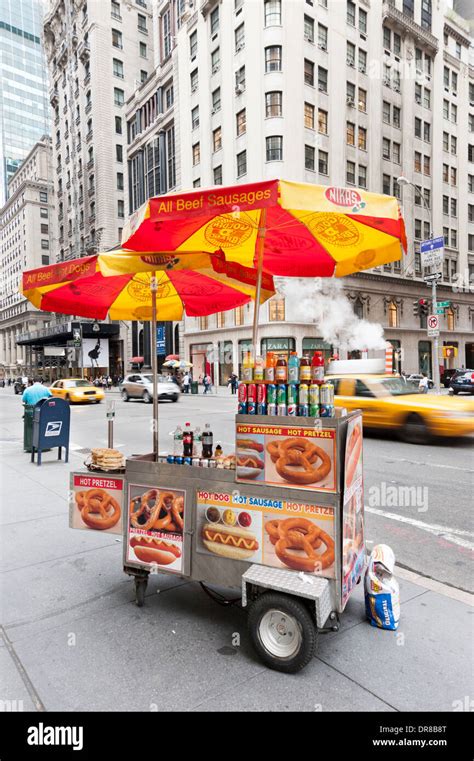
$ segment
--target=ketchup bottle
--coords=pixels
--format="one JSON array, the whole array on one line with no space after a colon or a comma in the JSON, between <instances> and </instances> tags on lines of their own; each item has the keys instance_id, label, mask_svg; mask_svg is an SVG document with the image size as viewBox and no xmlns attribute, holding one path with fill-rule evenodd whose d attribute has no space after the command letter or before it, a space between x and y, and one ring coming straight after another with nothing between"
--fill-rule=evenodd
<instances>
[{"instance_id":1,"label":"ketchup bottle","mask_svg":"<svg viewBox=\"0 0 474 761\"><path fill-rule=\"evenodd\" d=\"M280 355L276 364L275 371L275 381L278 383L286 383L288 378L288 372L287 361L284 355Z\"/></svg>"},{"instance_id":2,"label":"ketchup bottle","mask_svg":"<svg viewBox=\"0 0 474 761\"><path fill-rule=\"evenodd\" d=\"M324 357L323 352L317 350L314 354L311 364L311 378L312 382L321 385L324 383Z\"/></svg>"}]
</instances>

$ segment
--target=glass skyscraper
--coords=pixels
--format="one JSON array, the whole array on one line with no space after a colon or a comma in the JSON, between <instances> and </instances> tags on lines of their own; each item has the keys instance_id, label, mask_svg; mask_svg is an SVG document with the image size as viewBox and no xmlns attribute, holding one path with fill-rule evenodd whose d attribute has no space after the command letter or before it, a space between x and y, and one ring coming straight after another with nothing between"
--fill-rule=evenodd
<instances>
[{"instance_id":1,"label":"glass skyscraper","mask_svg":"<svg viewBox=\"0 0 474 761\"><path fill-rule=\"evenodd\" d=\"M50 115L47 89L48 85L46 65L42 42L42 24L45 7L43 0L0 0L0 145L1 155L0 178L0 208L5 203L7 191L7 183L39 138L50 133Z\"/></svg>"}]
</instances>

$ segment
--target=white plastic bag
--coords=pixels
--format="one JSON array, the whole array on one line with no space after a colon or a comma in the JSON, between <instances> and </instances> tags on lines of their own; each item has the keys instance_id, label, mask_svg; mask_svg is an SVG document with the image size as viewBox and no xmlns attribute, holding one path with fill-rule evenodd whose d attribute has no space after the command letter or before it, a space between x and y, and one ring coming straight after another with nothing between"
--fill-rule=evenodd
<instances>
[{"instance_id":1,"label":"white plastic bag","mask_svg":"<svg viewBox=\"0 0 474 761\"><path fill-rule=\"evenodd\" d=\"M393 574L395 563L395 557L392 549L388 545L381 544L374 547L370 556L364 582L366 614L372 626L390 630L396 630L399 624L400 614L399 585Z\"/></svg>"}]
</instances>

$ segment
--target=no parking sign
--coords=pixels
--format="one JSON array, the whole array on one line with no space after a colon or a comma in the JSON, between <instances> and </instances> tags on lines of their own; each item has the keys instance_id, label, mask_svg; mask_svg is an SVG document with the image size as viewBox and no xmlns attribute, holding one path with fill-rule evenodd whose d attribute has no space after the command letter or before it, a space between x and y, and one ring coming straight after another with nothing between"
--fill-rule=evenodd
<instances>
[{"instance_id":1,"label":"no parking sign","mask_svg":"<svg viewBox=\"0 0 474 761\"><path fill-rule=\"evenodd\" d=\"M429 315L427 319L427 334L432 337L439 336L439 317L436 315Z\"/></svg>"}]
</instances>

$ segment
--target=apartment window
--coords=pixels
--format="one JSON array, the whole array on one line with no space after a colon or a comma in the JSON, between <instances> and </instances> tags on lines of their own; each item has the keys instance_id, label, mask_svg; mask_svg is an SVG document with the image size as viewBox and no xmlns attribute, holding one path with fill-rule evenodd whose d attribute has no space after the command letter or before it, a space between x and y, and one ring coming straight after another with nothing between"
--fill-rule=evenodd
<instances>
[{"instance_id":1,"label":"apartment window","mask_svg":"<svg viewBox=\"0 0 474 761\"><path fill-rule=\"evenodd\" d=\"M314 171L315 167L315 148L311 146L305 145L305 169L309 170Z\"/></svg>"},{"instance_id":2,"label":"apartment window","mask_svg":"<svg viewBox=\"0 0 474 761\"><path fill-rule=\"evenodd\" d=\"M359 31L365 34L366 34L367 30L367 14L363 9L359 8Z\"/></svg>"},{"instance_id":3,"label":"apartment window","mask_svg":"<svg viewBox=\"0 0 474 761\"><path fill-rule=\"evenodd\" d=\"M358 90L358 110L364 112L368 111L367 110L367 94L365 89L359 87Z\"/></svg>"},{"instance_id":4,"label":"apartment window","mask_svg":"<svg viewBox=\"0 0 474 761\"><path fill-rule=\"evenodd\" d=\"M455 136L451 136L451 154L453 155L457 155L457 139ZM472 146L469 147L472 149ZM472 158L469 160L473 160Z\"/></svg>"},{"instance_id":5,"label":"apartment window","mask_svg":"<svg viewBox=\"0 0 474 761\"><path fill-rule=\"evenodd\" d=\"M273 91L265 94L265 117L278 117L282 116L282 91Z\"/></svg>"},{"instance_id":6,"label":"apartment window","mask_svg":"<svg viewBox=\"0 0 474 761\"><path fill-rule=\"evenodd\" d=\"M115 116L115 133L118 134L122 134L122 118L119 116ZM92 129L92 120L89 120L88 124L90 132Z\"/></svg>"},{"instance_id":7,"label":"apartment window","mask_svg":"<svg viewBox=\"0 0 474 761\"><path fill-rule=\"evenodd\" d=\"M346 126L346 143L349 145L354 146L355 144L355 124L347 121Z\"/></svg>"},{"instance_id":8,"label":"apartment window","mask_svg":"<svg viewBox=\"0 0 474 761\"><path fill-rule=\"evenodd\" d=\"M473 193L474 191L474 175L468 175L468 192Z\"/></svg>"},{"instance_id":9,"label":"apartment window","mask_svg":"<svg viewBox=\"0 0 474 761\"><path fill-rule=\"evenodd\" d=\"M318 172L324 175L328 175L328 154L326 151L318 150Z\"/></svg>"},{"instance_id":10,"label":"apartment window","mask_svg":"<svg viewBox=\"0 0 474 761\"><path fill-rule=\"evenodd\" d=\"M147 32L147 20L145 16L141 14L137 14L137 22L138 30L143 32Z\"/></svg>"},{"instance_id":11,"label":"apartment window","mask_svg":"<svg viewBox=\"0 0 474 761\"><path fill-rule=\"evenodd\" d=\"M459 59L457 60L461 60L461 45L457 40L455 43L455 49L456 57Z\"/></svg>"},{"instance_id":12,"label":"apartment window","mask_svg":"<svg viewBox=\"0 0 474 761\"><path fill-rule=\"evenodd\" d=\"M424 141L430 143L431 141L431 126L428 122L424 122L423 129L423 137Z\"/></svg>"},{"instance_id":13,"label":"apartment window","mask_svg":"<svg viewBox=\"0 0 474 761\"><path fill-rule=\"evenodd\" d=\"M366 188L367 186L367 167L363 165L359 165L358 170L358 183L359 187Z\"/></svg>"},{"instance_id":14,"label":"apartment window","mask_svg":"<svg viewBox=\"0 0 474 761\"><path fill-rule=\"evenodd\" d=\"M304 102L304 126L310 129L314 129L315 107L311 104Z\"/></svg>"},{"instance_id":15,"label":"apartment window","mask_svg":"<svg viewBox=\"0 0 474 761\"><path fill-rule=\"evenodd\" d=\"M165 107L167 111L173 104L174 102L174 89L172 84L165 88L164 93L164 97Z\"/></svg>"},{"instance_id":16,"label":"apartment window","mask_svg":"<svg viewBox=\"0 0 474 761\"><path fill-rule=\"evenodd\" d=\"M457 231L453 229L451 229L450 234L450 242L451 248L457 249Z\"/></svg>"},{"instance_id":17,"label":"apartment window","mask_svg":"<svg viewBox=\"0 0 474 761\"><path fill-rule=\"evenodd\" d=\"M359 47L358 56L358 68L361 73L365 74L367 70L367 55L366 51L360 48Z\"/></svg>"},{"instance_id":18,"label":"apartment window","mask_svg":"<svg viewBox=\"0 0 474 761\"><path fill-rule=\"evenodd\" d=\"M119 60L114 58L113 61L113 75L122 79L124 78L124 71L123 62Z\"/></svg>"},{"instance_id":19,"label":"apartment window","mask_svg":"<svg viewBox=\"0 0 474 761\"><path fill-rule=\"evenodd\" d=\"M425 155L424 154L423 161L423 173L428 176L430 176L431 172L431 166L430 157Z\"/></svg>"},{"instance_id":20,"label":"apartment window","mask_svg":"<svg viewBox=\"0 0 474 761\"><path fill-rule=\"evenodd\" d=\"M449 215L449 197L445 195L443 195L442 203L443 213L443 214L448 215Z\"/></svg>"},{"instance_id":21,"label":"apartment window","mask_svg":"<svg viewBox=\"0 0 474 761\"><path fill-rule=\"evenodd\" d=\"M415 102L420 105L422 104L422 86L417 83L415 83Z\"/></svg>"},{"instance_id":22,"label":"apartment window","mask_svg":"<svg viewBox=\"0 0 474 761\"><path fill-rule=\"evenodd\" d=\"M246 174L247 170L247 161L246 152L245 150L237 154L236 158L237 168L237 177L240 177Z\"/></svg>"},{"instance_id":23,"label":"apartment window","mask_svg":"<svg viewBox=\"0 0 474 761\"><path fill-rule=\"evenodd\" d=\"M328 112L322 109L318 109L318 132L322 134L328 134Z\"/></svg>"},{"instance_id":24,"label":"apartment window","mask_svg":"<svg viewBox=\"0 0 474 761\"><path fill-rule=\"evenodd\" d=\"M421 139L422 135L422 121L419 117L415 117L415 135L416 137Z\"/></svg>"},{"instance_id":25,"label":"apartment window","mask_svg":"<svg viewBox=\"0 0 474 761\"><path fill-rule=\"evenodd\" d=\"M120 3L115 0L111 0L111 13L112 17L121 20L120 7Z\"/></svg>"},{"instance_id":26,"label":"apartment window","mask_svg":"<svg viewBox=\"0 0 474 761\"><path fill-rule=\"evenodd\" d=\"M445 99L443 99L443 118L449 120L449 101Z\"/></svg>"},{"instance_id":27,"label":"apartment window","mask_svg":"<svg viewBox=\"0 0 474 761\"><path fill-rule=\"evenodd\" d=\"M124 188L124 177L123 173L117 173L117 190L123 190Z\"/></svg>"},{"instance_id":28,"label":"apartment window","mask_svg":"<svg viewBox=\"0 0 474 761\"><path fill-rule=\"evenodd\" d=\"M346 19L348 24L355 27L356 19L356 7L355 3L350 0L348 0L346 10Z\"/></svg>"},{"instance_id":29,"label":"apartment window","mask_svg":"<svg viewBox=\"0 0 474 761\"><path fill-rule=\"evenodd\" d=\"M367 129L359 126L358 131L358 148L362 150L367 150Z\"/></svg>"},{"instance_id":30,"label":"apartment window","mask_svg":"<svg viewBox=\"0 0 474 761\"><path fill-rule=\"evenodd\" d=\"M214 184L217 185L222 185L223 178L222 175L222 165L218 165L220 166L215 167L213 171L213 176Z\"/></svg>"},{"instance_id":31,"label":"apartment window","mask_svg":"<svg viewBox=\"0 0 474 761\"><path fill-rule=\"evenodd\" d=\"M417 241L422 239L422 225L421 220L415 218L414 223L414 237Z\"/></svg>"},{"instance_id":32,"label":"apartment window","mask_svg":"<svg viewBox=\"0 0 474 761\"><path fill-rule=\"evenodd\" d=\"M447 227L443 227L443 232L444 244L447 246L449 246L449 228ZM445 265L447 264L447 260L445 260Z\"/></svg>"},{"instance_id":33,"label":"apartment window","mask_svg":"<svg viewBox=\"0 0 474 761\"><path fill-rule=\"evenodd\" d=\"M199 106L195 106L191 111L191 118L192 128L193 130L199 127Z\"/></svg>"},{"instance_id":34,"label":"apartment window","mask_svg":"<svg viewBox=\"0 0 474 761\"><path fill-rule=\"evenodd\" d=\"M327 93L328 89L328 70L318 65L318 89L323 92Z\"/></svg>"},{"instance_id":35,"label":"apartment window","mask_svg":"<svg viewBox=\"0 0 474 761\"><path fill-rule=\"evenodd\" d=\"M191 93L196 92L198 88L198 70L197 68L192 71L190 75L190 79Z\"/></svg>"},{"instance_id":36,"label":"apartment window","mask_svg":"<svg viewBox=\"0 0 474 761\"><path fill-rule=\"evenodd\" d=\"M213 152L215 152L219 151L222 147L222 130L220 126L214 130L213 131L212 136L213 148Z\"/></svg>"},{"instance_id":37,"label":"apartment window","mask_svg":"<svg viewBox=\"0 0 474 761\"><path fill-rule=\"evenodd\" d=\"M266 138L266 161L283 161L283 136L271 136Z\"/></svg>"},{"instance_id":38,"label":"apartment window","mask_svg":"<svg viewBox=\"0 0 474 761\"><path fill-rule=\"evenodd\" d=\"M201 331L206 330L208 330L209 324L209 316L199 317L199 326Z\"/></svg>"},{"instance_id":39,"label":"apartment window","mask_svg":"<svg viewBox=\"0 0 474 761\"><path fill-rule=\"evenodd\" d=\"M355 60L356 46L352 43L348 41L346 44L346 64L352 67L355 67Z\"/></svg>"},{"instance_id":40,"label":"apartment window","mask_svg":"<svg viewBox=\"0 0 474 761\"><path fill-rule=\"evenodd\" d=\"M474 163L474 145L472 144L468 144L468 161L472 163L473 161ZM452 149L451 152L455 154L456 151ZM452 136L451 141L456 140ZM452 141L452 145L453 147L453 143Z\"/></svg>"},{"instance_id":41,"label":"apartment window","mask_svg":"<svg viewBox=\"0 0 474 761\"><path fill-rule=\"evenodd\" d=\"M122 200L118 200L117 204L118 216L120 218L124 218L124 201Z\"/></svg>"},{"instance_id":42,"label":"apartment window","mask_svg":"<svg viewBox=\"0 0 474 761\"><path fill-rule=\"evenodd\" d=\"M448 67L444 66L443 73L443 80L444 88L449 91L450 77L450 72Z\"/></svg>"},{"instance_id":43,"label":"apartment window","mask_svg":"<svg viewBox=\"0 0 474 761\"><path fill-rule=\"evenodd\" d=\"M285 299L280 296L274 296L269 302L269 321L285 321Z\"/></svg>"},{"instance_id":44,"label":"apartment window","mask_svg":"<svg viewBox=\"0 0 474 761\"><path fill-rule=\"evenodd\" d=\"M382 190L383 194L385 194L389 195L391 191L391 180L390 175L383 174L382 179Z\"/></svg>"},{"instance_id":45,"label":"apartment window","mask_svg":"<svg viewBox=\"0 0 474 761\"><path fill-rule=\"evenodd\" d=\"M431 30L431 19L432 14L431 5L431 0L421 0L421 26L426 29Z\"/></svg>"},{"instance_id":46,"label":"apartment window","mask_svg":"<svg viewBox=\"0 0 474 761\"><path fill-rule=\"evenodd\" d=\"M163 14L161 19L162 23L162 34L163 56L165 59L170 55L172 46L171 41L171 13L169 7ZM146 31L143 28L142 31Z\"/></svg>"},{"instance_id":47,"label":"apartment window","mask_svg":"<svg viewBox=\"0 0 474 761\"><path fill-rule=\"evenodd\" d=\"M390 50L391 50L391 31L388 27L384 26L383 29L383 45L385 49Z\"/></svg>"},{"instance_id":48,"label":"apartment window","mask_svg":"<svg viewBox=\"0 0 474 761\"><path fill-rule=\"evenodd\" d=\"M218 32L219 26L219 7L217 7L211 12L210 17L210 32L211 36L212 36Z\"/></svg>"},{"instance_id":49,"label":"apartment window","mask_svg":"<svg viewBox=\"0 0 474 761\"><path fill-rule=\"evenodd\" d=\"M201 180L200 178L196 178L193 182L193 187L200 187L201 185Z\"/></svg>"},{"instance_id":50,"label":"apartment window","mask_svg":"<svg viewBox=\"0 0 474 761\"><path fill-rule=\"evenodd\" d=\"M216 112L220 110L221 106L221 92L220 87L216 88L212 93L212 106L213 112Z\"/></svg>"},{"instance_id":51,"label":"apartment window","mask_svg":"<svg viewBox=\"0 0 474 761\"><path fill-rule=\"evenodd\" d=\"M346 161L346 182L350 184L355 184L356 181L355 172L356 167L355 162L350 161Z\"/></svg>"},{"instance_id":52,"label":"apartment window","mask_svg":"<svg viewBox=\"0 0 474 761\"><path fill-rule=\"evenodd\" d=\"M244 324L244 308L245 307L241 306L234 309L234 325L236 326L240 326Z\"/></svg>"},{"instance_id":53,"label":"apartment window","mask_svg":"<svg viewBox=\"0 0 474 761\"><path fill-rule=\"evenodd\" d=\"M125 101L124 95L124 91L123 90L118 88L114 88L114 105L119 107L123 106L123 105Z\"/></svg>"},{"instance_id":54,"label":"apartment window","mask_svg":"<svg viewBox=\"0 0 474 761\"><path fill-rule=\"evenodd\" d=\"M119 49L123 49L122 33L121 31L114 29L112 29L112 42L113 46Z\"/></svg>"},{"instance_id":55,"label":"apartment window","mask_svg":"<svg viewBox=\"0 0 474 761\"><path fill-rule=\"evenodd\" d=\"M40 209L40 216L41 218L45 218L47 219L49 215L48 212L48 208L42 207Z\"/></svg>"},{"instance_id":56,"label":"apartment window","mask_svg":"<svg viewBox=\"0 0 474 761\"><path fill-rule=\"evenodd\" d=\"M457 216L457 199L452 198L450 202L451 212L451 216L456 218Z\"/></svg>"},{"instance_id":57,"label":"apartment window","mask_svg":"<svg viewBox=\"0 0 474 761\"><path fill-rule=\"evenodd\" d=\"M235 51L238 52L245 47L245 31L243 23L234 31L235 45Z\"/></svg>"},{"instance_id":58,"label":"apartment window","mask_svg":"<svg viewBox=\"0 0 474 761\"><path fill-rule=\"evenodd\" d=\"M236 131L237 137L243 135L246 131L246 109L243 109L236 114Z\"/></svg>"},{"instance_id":59,"label":"apartment window","mask_svg":"<svg viewBox=\"0 0 474 761\"><path fill-rule=\"evenodd\" d=\"M218 46L211 54L211 68L212 74L214 74L218 72L220 68L220 49Z\"/></svg>"},{"instance_id":60,"label":"apartment window","mask_svg":"<svg viewBox=\"0 0 474 761\"><path fill-rule=\"evenodd\" d=\"M304 14L304 36L305 40L310 41L308 42L314 43L314 20L310 17Z\"/></svg>"},{"instance_id":61,"label":"apartment window","mask_svg":"<svg viewBox=\"0 0 474 761\"><path fill-rule=\"evenodd\" d=\"M194 167L200 163L200 143L198 142L192 146L192 161Z\"/></svg>"},{"instance_id":62,"label":"apartment window","mask_svg":"<svg viewBox=\"0 0 474 761\"><path fill-rule=\"evenodd\" d=\"M391 106L389 102L385 101L383 101L383 121L388 124L390 124L391 118ZM416 121L417 121L415 118L415 135L416 133ZM421 120L418 120L420 123L421 124Z\"/></svg>"},{"instance_id":63,"label":"apartment window","mask_svg":"<svg viewBox=\"0 0 474 761\"><path fill-rule=\"evenodd\" d=\"M314 86L314 63L305 58L304 63L304 82L310 86Z\"/></svg>"},{"instance_id":64,"label":"apartment window","mask_svg":"<svg viewBox=\"0 0 474 761\"><path fill-rule=\"evenodd\" d=\"M390 302L388 309L388 324L390 328L394 328L398 327L398 307L394 302Z\"/></svg>"},{"instance_id":65,"label":"apartment window","mask_svg":"<svg viewBox=\"0 0 474 761\"><path fill-rule=\"evenodd\" d=\"M401 52L401 39L400 35L394 32L393 37L393 51L395 55L400 56Z\"/></svg>"},{"instance_id":66,"label":"apartment window","mask_svg":"<svg viewBox=\"0 0 474 761\"><path fill-rule=\"evenodd\" d=\"M468 251L470 252L474 252L474 234L469 234L468 237ZM471 266L469 269L471 270Z\"/></svg>"},{"instance_id":67,"label":"apartment window","mask_svg":"<svg viewBox=\"0 0 474 761\"><path fill-rule=\"evenodd\" d=\"M453 167L451 167L451 185L453 186L457 186L457 169Z\"/></svg>"},{"instance_id":68,"label":"apartment window","mask_svg":"<svg viewBox=\"0 0 474 761\"><path fill-rule=\"evenodd\" d=\"M455 104L451 104L451 122L453 123L457 123L457 107Z\"/></svg>"},{"instance_id":69,"label":"apartment window","mask_svg":"<svg viewBox=\"0 0 474 761\"><path fill-rule=\"evenodd\" d=\"M443 182L448 183L449 181L449 168L448 164L443 164L443 173L442 171L443 178Z\"/></svg>"},{"instance_id":70,"label":"apartment window","mask_svg":"<svg viewBox=\"0 0 474 761\"><path fill-rule=\"evenodd\" d=\"M140 42L139 45L139 51L140 57L145 58L147 58L147 44L143 42Z\"/></svg>"},{"instance_id":71,"label":"apartment window","mask_svg":"<svg viewBox=\"0 0 474 761\"><path fill-rule=\"evenodd\" d=\"M265 73L277 71L281 71L282 65L282 50L281 46L271 46L265 48Z\"/></svg>"},{"instance_id":72,"label":"apartment window","mask_svg":"<svg viewBox=\"0 0 474 761\"><path fill-rule=\"evenodd\" d=\"M322 24L318 23L318 46L323 50L327 50L328 44L328 29Z\"/></svg>"},{"instance_id":73,"label":"apartment window","mask_svg":"<svg viewBox=\"0 0 474 761\"><path fill-rule=\"evenodd\" d=\"M44 239L42 239L41 242L41 247L44 251L45 250L49 249L49 241Z\"/></svg>"},{"instance_id":74,"label":"apartment window","mask_svg":"<svg viewBox=\"0 0 474 761\"><path fill-rule=\"evenodd\" d=\"M49 228L48 224L40 224L41 234L48 235L49 233Z\"/></svg>"},{"instance_id":75,"label":"apartment window","mask_svg":"<svg viewBox=\"0 0 474 761\"><path fill-rule=\"evenodd\" d=\"M196 30L190 35L189 39L190 51L190 56L192 60L196 55L197 53L197 32Z\"/></svg>"},{"instance_id":76,"label":"apartment window","mask_svg":"<svg viewBox=\"0 0 474 761\"><path fill-rule=\"evenodd\" d=\"M264 11L265 27L276 25L281 25L281 0L265 0L264 5Z\"/></svg>"},{"instance_id":77,"label":"apartment window","mask_svg":"<svg viewBox=\"0 0 474 761\"><path fill-rule=\"evenodd\" d=\"M430 109L431 107L431 92L428 88L424 88L423 91L423 105L426 109Z\"/></svg>"},{"instance_id":78,"label":"apartment window","mask_svg":"<svg viewBox=\"0 0 474 761\"><path fill-rule=\"evenodd\" d=\"M117 162L122 163L123 161L123 149L122 145L118 144L116 146L116 158Z\"/></svg>"},{"instance_id":79,"label":"apartment window","mask_svg":"<svg viewBox=\"0 0 474 761\"><path fill-rule=\"evenodd\" d=\"M236 88L240 91L244 91L245 89L246 83L245 70L245 66L241 66L238 70L235 75Z\"/></svg>"},{"instance_id":80,"label":"apartment window","mask_svg":"<svg viewBox=\"0 0 474 761\"><path fill-rule=\"evenodd\" d=\"M382 154L384 159L388 159L389 160L391 156L391 147L390 140L386 138L383 138L383 145Z\"/></svg>"}]
</instances>

